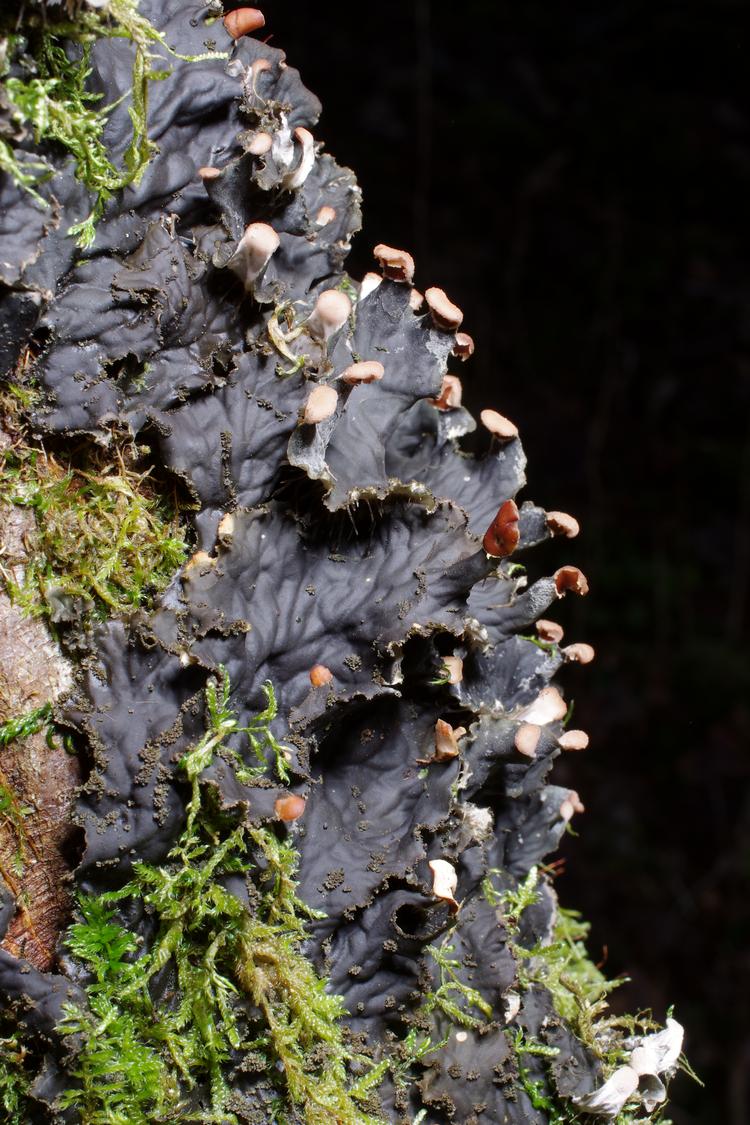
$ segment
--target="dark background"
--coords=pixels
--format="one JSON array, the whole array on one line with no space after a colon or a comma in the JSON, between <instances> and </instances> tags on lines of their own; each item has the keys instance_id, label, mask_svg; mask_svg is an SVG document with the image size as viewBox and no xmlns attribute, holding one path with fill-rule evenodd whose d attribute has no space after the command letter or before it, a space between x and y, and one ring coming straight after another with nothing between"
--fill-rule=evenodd
<instances>
[{"instance_id":1,"label":"dark background","mask_svg":"<svg viewBox=\"0 0 750 1125\"><path fill-rule=\"evenodd\" d=\"M683 1077L674 1084L672 1116L677 1124L750 1122L750 905L747 892L750 861L750 620L750 271L750 124L745 89L750 49L747 6L731 0L596 0L590 3L429 2L303 4L268 0L266 29L325 103L318 134L340 161L355 167L364 192L365 226L350 260L355 277L372 268L371 247L380 240L414 252L419 287L438 283L464 310L478 353L460 372L470 408L495 407L519 424L529 460L529 498L579 516L584 532L573 544L555 544L555 565L574 561L589 575L592 596L564 607L568 640L588 640L599 650L596 664L568 675L577 720L593 737L588 753L565 762L556 776L579 790L588 812L577 820L580 837L566 840L567 873L557 881L562 900L593 921L591 950L608 949L608 972L627 972L634 982L613 997L615 1007L650 1006L661 1020L669 1004L686 1027L688 1056L708 1086L703 1091Z\"/></svg>"}]
</instances>

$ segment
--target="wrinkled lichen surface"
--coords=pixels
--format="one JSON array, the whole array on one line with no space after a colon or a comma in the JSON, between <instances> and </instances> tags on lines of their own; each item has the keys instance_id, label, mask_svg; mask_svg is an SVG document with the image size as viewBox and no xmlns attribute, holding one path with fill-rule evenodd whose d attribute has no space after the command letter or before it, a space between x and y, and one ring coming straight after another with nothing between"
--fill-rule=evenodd
<instances>
[{"instance_id":1,"label":"wrinkled lichen surface","mask_svg":"<svg viewBox=\"0 0 750 1125\"><path fill-rule=\"evenodd\" d=\"M5 1044L0 1087L13 1120L66 1121L544 1122L577 1120L586 1098L629 1054L649 1021L614 1021L603 1013L607 984L582 951L585 928L559 910L545 862L580 807L578 796L548 780L555 756L582 743L552 677L582 650L564 650L546 618L563 595L586 592L586 580L572 566L535 578L531 546L574 527L529 504L509 505L524 484L524 456L511 424L490 418L481 455L468 455L460 442L477 424L445 389L459 362L455 327L431 312L407 280L349 278L344 261L361 216L357 182L313 140L320 107L278 50L246 36L232 43L218 18L200 5L171 1L140 6L173 50L170 78L150 83L149 136L159 153L95 211L95 239L82 248L74 236L92 213L92 199L65 147L16 133L14 151L42 155L55 173L29 189L7 174L0 184L3 237L0 336L4 367L36 388L33 431L52 440L138 441L191 497L194 554L149 608L71 631L82 665L58 719L76 732L85 779L71 815L63 800L56 823L79 829L78 907L53 963L20 944L11 899L3 911L10 925L0 956ZM90 85L112 104L102 135L115 166L127 165L134 127L126 109L135 47L122 36L90 44ZM637 1079L622 1122L659 1112L652 1085ZM371 382L357 378L362 363L381 365Z\"/></svg>"}]
</instances>

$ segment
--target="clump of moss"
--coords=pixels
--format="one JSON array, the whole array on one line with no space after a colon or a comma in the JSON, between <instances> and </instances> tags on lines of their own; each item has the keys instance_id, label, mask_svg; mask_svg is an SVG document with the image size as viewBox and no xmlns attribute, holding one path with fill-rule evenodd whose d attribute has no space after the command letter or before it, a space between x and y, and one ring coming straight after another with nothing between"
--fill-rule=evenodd
<instances>
[{"instance_id":1,"label":"clump of moss","mask_svg":"<svg viewBox=\"0 0 750 1125\"><path fill-rule=\"evenodd\" d=\"M28 836L24 822L29 810L20 803L4 772L0 768L0 827L8 829L13 842L13 852L10 858L11 870L7 867L0 847L0 876L13 892L18 893L14 877L22 875L27 857Z\"/></svg>"},{"instance_id":2,"label":"clump of moss","mask_svg":"<svg viewBox=\"0 0 750 1125\"><path fill-rule=\"evenodd\" d=\"M518 1029L514 1037L513 1044L517 1059L518 1081L533 1107L546 1113L548 1125L582 1125L593 1120L591 1116L577 1112L569 1102L562 1100L551 1092L554 1086L543 1079L533 1077L526 1059L533 1057L540 1058L548 1064L559 1055L559 1050L541 1043L534 1038L526 1035L522 1029ZM617 1115L612 1125L675 1125L672 1121L664 1116L664 1107L660 1106L651 1114L634 1114L626 1110Z\"/></svg>"},{"instance_id":3,"label":"clump of moss","mask_svg":"<svg viewBox=\"0 0 750 1125\"><path fill-rule=\"evenodd\" d=\"M616 1066L623 1057L621 1041L623 1035L645 1034L660 1027L647 1012L632 1016L607 1016L609 994L627 982L625 977L609 979L592 960L585 945L591 926L582 919L579 912L558 907L552 943L529 952L529 957L540 956L540 974L552 996L556 1011L568 1022L579 1039L586 1044L610 1067Z\"/></svg>"},{"instance_id":4,"label":"clump of moss","mask_svg":"<svg viewBox=\"0 0 750 1125\"><path fill-rule=\"evenodd\" d=\"M178 1119L234 1123L227 1069L261 1071L265 1082L277 1091L278 1121L286 1119L285 1107L309 1125L367 1125L375 1120L356 1103L368 1093L369 1083L351 1086L347 1075L352 1058L341 1033L342 1000L326 993L325 984L302 953L307 919L315 914L295 896L296 853L268 827L256 827L223 814L200 778L228 737L243 733L228 705L229 683L224 673L221 682L210 681L206 693L206 734L183 756L179 767L192 788L184 830L162 867L136 863L132 880L120 890L79 900L80 917L67 934L68 948L89 972L88 1009L67 1007L61 1032L81 1038L71 1071L77 1083L62 1096L61 1105L76 1108L83 1122L127 1121L129 1125L148 1125L155 1120ZM146 952L139 951L139 939L116 920L116 907L120 902L138 903L150 916L155 935ZM229 874L248 876L249 906L227 890L223 880ZM153 999L153 985L170 972L173 983L162 1001ZM276 717L275 699L271 688L264 726ZM260 730L257 718L249 730L256 739Z\"/></svg>"},{"instance_id":5,"label":"clump of moss","mask_svg":"<svg viewBox=\"0 0 750 1125\"><path fill-rule=\"evenodd\" d=\"M565 1020L575 1035L602 1063L606 1077L630 1056L624 1043L631 1037L644 1035L661 1028L648 1011L633 1015L607 1015L609 994L628 981L624 977L609 979L591 958L585 944L591 927L578 912L558 907L551 941L528 948L518 941L523 912L539 898L540 870L533 866L523 882L499 892L488 874L483 889L487 900L500 907L514 953L519 962L518 982L522 989L536 985L544 987L550 994L555 1012ZM519 1081L534 1108L546 1111L550 1125L576 1125L591 1118L581 1114L569 1103L554 1094L554 1083L532 1077L527 1057L538 1057L550 1063L560 1051L529 1036L519 1027L513 1040L518 1066ZM673 1125L664 1115L665 1107L660 1105L652 1114L621 1112L614 1125ZM684 1055L680 1060L680 1068L695 1077Z\"/></svg>"},{"instance_id":6,"label":"clump of moss","mask_svg":"<svg viewBox=\"0 0 750 1125\"><path fill-rule=\"evenodd\" d=\"M527 948L517 940L524 911L538 900L540 871L534 866L522 882L499 893L489 876L485 879L484 894L491 903L500 906L515 956L519 961L519 982L522 988L540 984L549 991L555 1010L570 1026L574 1033L604 1064L607 1071L614 1069L624 1057L622 1042L627 1036L644 1034L660 1027L647 1012L632 1016L607 1016L609 994L627 981L624 977L610 980L592 960L584 944L591 928L576 911L557 908L552 939Z\"/></svg>"},{"instance_id":7,"label":"clump of moss","mask_svg":"<svg viewBox=\"0 0 750 1125\"><path fill-rule=\"evenodd\" d=\"M455 1024L465 1027L477 1028L484 1022L478 1017L471 1013L470 1008L474 1007L480 1011L487 1021L492 1019L492 1007L485 1001L480 992L464 983L458 975L461 965L460 961L451 955L455 950L447 937L440 946L427 946L426 951L433 959L439 971L440 983L433 992L428 993L418 1015L429 1015L437 1008Z\"/></svg>"},{"instance_id":8,"label":"clump of moss","mask_svg":"<svg viewBox=\"0 0 750 1125\"><path fill-rule=\"evenodd\" d=\"M54 734L52 707L51 703L47 703L24 714L9 719L0 725L0 750L13 741L30 737L40 731L43 727L47 727L47 738L49 743Z\"/></svg>"},{"instance_id":9,"label":"clump of moss","mask_svg":"<svg viewBox=\"0 0 750 1125\"><path fill-rule=\"evenodd\" d=\"M519 1084L526 1094L533 1108L545 1111L548 1117L548 1125L577 1125L582 1119L569 1104L563 1102L553 1094L551 1085L543 1080L533 1078L530 1068L525 1060L529 1057L539 1057L548 1062L557 1057L559 1050L541 1043L532 1037L527 1036L520 1027L514 1034L513 1045L517 1059Z\"/></svg>"},{"instance_id":10,"label":"clump of moss","mask_svg":"<svg viewBox=\"0 0 750 1125\"><path fill-rule=\"evenodd\" d=\"M6 1112L2 1120L8 1125L27 1125L30 1120L28 1094L31 1084L31 1080L26 1068L27 1052L17 1031L3 1026L0 1030L0 1107Z\"/></svg>"},{"instance_id":11,"label":"clump of moss","mask_svg":"<svg viewBox=\"0 0 750 1125\"><path fill-rule=\"evenodd\" d=\"M157 147L148 135L149 83L169 77L170 69L154 65L164 58L154 48L188 61L212 56L178 56L167 44L163 34L138 12L138 0L107 0L95 6L80 5L58 11L45 7L37 11L32 7L24 13L23 36L13 33L0 40L0 78L12 122L18 130L31 129L36 143L55 142L75 158L75 175L95 196L94 208L86 219L70 228L69 234L78 235L80 246L87 247L94 241L96 224L113 194L140 180ZM98 105L101 96L87 91L91 46L101 38L125 38L134 44L129 113L133 131L120 168L114 165L101 136L114 105ZM44 206L46 202L35 188L54 171L45 162L23 160L11 141L0 138L0 167ZM8 73L13 57L24 76Z\"/></svg>"},{"instance_id":12,"label":"clump of moss","mask_svg":"<svg viewBox=\"0 0 750 1125\"><path fill-rule=\"evenodd\" d=\"M591 928L578 912L557 907L552 941L527 948L514 939L513 950L520 963L519 979L523 988L537 983L549 990L556 1013L567 1021L574 1033L604 1064L607 1071L614 1069L625 1055L622 1043L627 1036L638 1035L657 1030L659 1026L648 1013L626 1016L607 1015L609 994L627 981L622 977L610 980L592 960L584 944ZM495 895L502 907L507 927L512 938L518 935L523 912L538 898L539 870L532 867L527 877L518 887ZM491 883L487 890L492 893Z\"/></svg>"},{"instance_id":13,"label":"clump of moss","mask_svg":"<svg viewBox=\"0 0 750 1125\"><path fill-rule=\"evenodd\" d=\"M88 617L101 618L133 611L166 586L188 552L179 517L182 506L175 490L170 496L142 465L141 451L129 441L113 437L107 448L88 442L59 454L47 450L30 436L23 425L16 401L9 392L0 403L0 425L12 437L0 454L0 492L4 502L33 512L36 526L27 545L28 557L20 572L7 557L0 569L0 581L11 598L28 613L65 620L77 603ZM26 405L28 393L16 390Z\"/></svg>"}]
</instances>

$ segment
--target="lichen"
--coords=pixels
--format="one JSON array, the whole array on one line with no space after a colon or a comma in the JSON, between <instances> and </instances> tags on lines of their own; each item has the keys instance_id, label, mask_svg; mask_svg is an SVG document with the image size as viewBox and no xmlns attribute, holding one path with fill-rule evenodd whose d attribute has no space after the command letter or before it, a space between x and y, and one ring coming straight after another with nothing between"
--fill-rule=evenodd
<instances>
[{"instance_id":1,"label":"lichen","mask_svg":"<svg viewBox=\"0 0 750 1125\"><path fill-rule=\"evenodd\" d=\"M547 782L571 710L551 682L564 656L526 637L540 613L589 585L574 566L532 581L514 555L551 536L547 513L529 502L516 506L526 463L515 426L496 412L482 412L489 437L474 455L458 443L476 423L441 393L453 358L467 348L403 283L388 276L357 285L342 271L360 217L357 182L313 140L320 107L276 48L243 36L230 65L178 66L185 79L152 104L153 130L163 144L160 166L123 200L113 198L101 218L100 253L78 259L62 228L82 214L82 191L49 143L39 153L56 165L65 222L49 230L26 195L11 186L20 262L5 310L4 348L26 393L32 376L40 390L34 416L47 435L43 444L11 429L12 488L37 518L27 571L9 574L21 598L48 529L45 486L58 490L52 503L111 517L102 552L70 557L32 584L33 606L58 619L86 605L88 618L119 614L86 634L86 661L63 715L79 733L88 772L74 808L81 839L77 912L62 959L34 976L15 954L0 952L0 977L10 1004L24 1005L42 1097L61 1088L64 1113L84 1125L181 1121L365 1122L381 1110L388 1121L487 1118L544 1125L599 1089L603 1063L574 1032L595 1037L602 1026L601 981L582 965L576 934L547 942L556 910L552 893L538 897L537 870L582 806L575 793ZM102 492L114 476L155 500L137 442L147 440L166 480L181 478L195 500L193 557L145 614L128 613L148 592L135 575L143 553L120 550L132 504L107 512ZM124 52L101 43L90 53L91 86L108 91L113 135L129 136L121 73ZM151 1L149 16L187 48L199 50L208 23L179 0ZM260 215L274 252L238 286L231 262ZM513 527L487 556L484 534L503 515ZM350 382L352 358L379 369L375 381ZM440 725L454 733L456 755L433 754ZM86 543L86 522L70 518L65 538ZM322 331L322 308L352 313ZM83 571L87 589L63 590L61 580ZM335 412L307 410L321 390ZM147 519L144 545L164 545ZM533 750L519 735L538 722ZM182 555L163 560L167 579Z\"/></svg>"}]
</instances>

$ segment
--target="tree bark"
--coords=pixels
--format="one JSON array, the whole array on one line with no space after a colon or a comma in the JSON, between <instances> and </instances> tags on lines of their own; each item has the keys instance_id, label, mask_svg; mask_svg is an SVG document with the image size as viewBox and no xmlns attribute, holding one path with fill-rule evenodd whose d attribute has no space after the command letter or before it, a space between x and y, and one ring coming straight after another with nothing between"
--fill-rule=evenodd
<instances>
[{"instance_id":1,"label":"tree bark","mask_svg":"<svg viewBox=\"0 0 750 1125\"><path fill-rule=\"evenodd\" d=\"M68 854L72 836L71 809L80 776L78 760L65 751L59 738L48 743L44 728L35 734L0 746L0 786L9 805L0 819L0 874L17 899L17 908L2 942L2 948L42 970L51 968L58 939L70 909L70 865ZM26 616L5 593L0 593L0 724L58 699L72 685L72 671L42 619ZM26 537L35 524L32 513L4 505L0 510L0 564L16 581L28 560Z\"/></svg>"}]
</instances>

